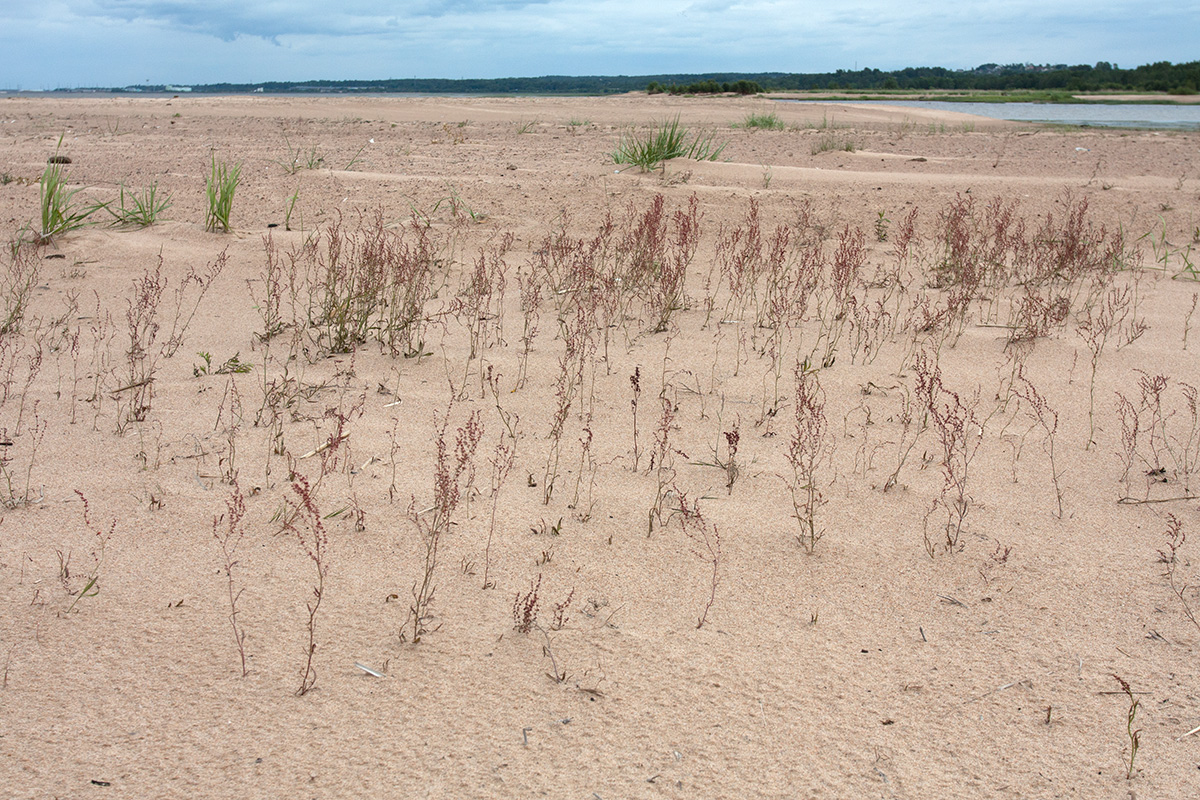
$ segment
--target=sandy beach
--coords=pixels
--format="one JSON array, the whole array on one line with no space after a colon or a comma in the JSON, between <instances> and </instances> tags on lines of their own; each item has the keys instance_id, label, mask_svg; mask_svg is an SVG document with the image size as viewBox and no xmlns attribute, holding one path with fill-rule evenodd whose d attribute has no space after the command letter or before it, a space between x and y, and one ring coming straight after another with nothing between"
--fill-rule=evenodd
<instances>
[{"instance_id":1,"label":"sandy beach","mask_svg":"<svg viewBox=\"0 0 1200 800\"><path fill-rule=\"evenodd\" d=\"M910 108L637 95L600 98L104 97L0 99L0 219L5 225L0 363L0 785L6 798L344 797L763 798L1192 798L1200 795L1200 413L1199 409L1200 133L1043 127ZM75 205L119 204L152 185L170 204L151 226L113 226L102 208L82 227L40 241L39 178L58 155ZM649 172L612 161L619 144L672 119L723 147L715 161L674 159ZM227 230L206 230L206 179L216 165L241 165ZM748 115L775 113L781 130L746 128Z\"/></svg>"}]
</instances>

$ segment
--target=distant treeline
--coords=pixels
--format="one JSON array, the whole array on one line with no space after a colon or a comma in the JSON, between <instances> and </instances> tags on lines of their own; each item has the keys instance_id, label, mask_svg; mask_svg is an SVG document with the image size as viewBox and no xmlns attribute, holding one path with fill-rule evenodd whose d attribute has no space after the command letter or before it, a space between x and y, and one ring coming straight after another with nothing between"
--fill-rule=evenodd
<instances>
[{"instance_id":1,"label":"distant treeline","mask_svg":"<svg viewBox=\"0 0 1200 800\"><path fill-rule=\"evenodd\" d=\"M760 91L817 90L953 90L998 91L1030 90L1075 92L1100 91L1195 93L1200 89L1200 61L1181 64L1159 62L1125 70L1105 61L1092 65L985 64L971 70L952 70L935 66L886 71L871 69L810 74L780 73L727 73L629 76L556 76L492 79L399 79L352 81L267 82L250 84L224 83L189 86L192 91L218 93L364 93L601 95L641 90L687 93L754 93ZM112 91L173 91L180 88L168 85L130 86Z\"/></svg>"},{"instance_id":2,"label":"distant treeline","mask_svg":"<svg viewBox=\"0 0 1200 800\"><path fill-rule=\"evenodd\" d=\"M648 93L652 94L669 93L673 95L694 94L715 94L730 93L742 95L758 94L764 91L763 87L757 82L743 79L731 82L719 83L713 79L686 84L676 84L664 85L654 81L650 82L646 88Z\"/></svg>"},{"instance_id":3,"label":"distant treeline","mask_svg":"<svg viewBox=\"0 0 1200 800\"><path fill-rule=\"evenodd\" d=\"M783 75L768 79L754 78L772 89L791 90L940 90L1013 91L1026 90L1082 92L1106 91L1196 93L1200 86L1200 61L1181 64L1161 62L1124 70L1107 62L1078 66L1013 64L1009 65L986 64L969 71L957 71L934 67L908 68L891 72L869 69L812 75Z\"/></svg>"}]
</instances>

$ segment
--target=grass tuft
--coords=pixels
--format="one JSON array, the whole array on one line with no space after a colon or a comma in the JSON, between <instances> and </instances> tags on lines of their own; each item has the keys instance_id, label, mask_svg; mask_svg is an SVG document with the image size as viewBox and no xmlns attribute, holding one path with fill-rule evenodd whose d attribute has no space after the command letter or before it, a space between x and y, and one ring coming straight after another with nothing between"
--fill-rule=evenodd
<instances>
[{"instance_id":1,"label":"grass tuft","mask_svg":"<svg viewBox=\"0 0 1200 800\"><path fill-rule=\"evenodd\" d=\"M737 128L770 130L782 130L786 128L785 124L773 110L769 113L748 114L740 123L734 123L733 127Z\"/></svg>"},{"instance_id":2,"label":"grass tuft","mask_svg":"<svg viewBox=\"0 0 1200 800\"><path fill-rule=\"evenodd\" d=\"M856 146L853 140L847 137L839 137L832 134L824 134L812 144L811 155L817 155L824 152L833 151L855 152Z\"/></svg>"},{"instance_id":3,"label":"grass tuft","mask_svg":"<svg viewBox=\"0 0 1200 800\"><path fill-rule=\"evenodd\" d=\"M648 171L665 161L676 158L687 158L703 161L716 161L725 147L725 143L715 144L713 133L692 135L685 126L681 125L678 116L672 120L651 128L650 132L642 137L632 131L623 135L616 150L610 155L615 163L641 167L641 171Z\"/></svg>"},{"instance_id":4,"label":"grass tuft","mask_svg":"<svg viewBox=\"0 0 1200 800\"><path fill-rule=\"evenodd\" d=\"M231 166L225 163L217 164L214 153L212 157L211 171L206 184L207 211L205 229L214 233L218 228L227 233L230 229L229 222L235 191L240 179L241 163Z\"/></svg>"},{"instance_id":5,"label":"grass tuft","mask_svg":"<svg viewBox=\"0 0 1200 800\"><path fill-rule=\"evenodd\" d=\"M126 189L123 182L120 187L119 206L115 209L110 205L104 206L114 218L116 225L126 227L148 227L156 222L160 214L171 206L170 194L158 198L156 183L142 189L140 196Z\"/></svg>"},{"instance_id":6,"label":"grass tuft","mask_svg":"<svg viewBox=\"0 0 1200 800\"><path fill-rule=\"evenodd\" d=\"M310 148L306 151L299 146L293 147L285 133L284 138L288 153L288 159L284 161L277 161L284 169L288 175L294 175L302 169L313 170L321 168L324 163L324 157L315 146Z\"/></svg>"},{"instance_id":7,"label":"grass tuft","mask_svg":"<svg viewBox=\"0 0 1200 800\"><path fill-rule=\"evenodd\" d=\"M56 236L76 230L87 225L90 216L105 206L99 203L88 205L81 205L74 199L80 189L68 189L63 169L63 163L52 158L48 163L39 181L41 224L37 239L38 243L46 243Z\"/></svg>"}]
</instances>

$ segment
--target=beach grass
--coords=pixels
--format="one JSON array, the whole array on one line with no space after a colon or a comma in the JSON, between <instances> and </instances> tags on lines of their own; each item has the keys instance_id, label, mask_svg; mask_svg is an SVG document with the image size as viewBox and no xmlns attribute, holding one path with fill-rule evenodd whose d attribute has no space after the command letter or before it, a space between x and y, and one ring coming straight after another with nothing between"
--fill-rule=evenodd
<instances>
[{"instance_id":1,"label":"beach grass","mask_svg":"<svg viewBox=\"0 0 1200 800\"><path fill-rule=\"evenodd\" d=\"M76 201L75 197L80 189L68 189L62 163L52 159L47 165L39 182L40 228L37 239L41 242L47 242L57 236L80 228L88 224L91 216L105 205L98 203L83 205Z\"/></svg>"},{"instance_id":2,"label":"beach grass","mask_svg":"<svg viewBox=\"0 0 1200 800\"><path fill-rule=\"evenodd\" d=\"M114 224L125 227L147 227L155 223L160 215L171 205L170 195L159 197L157 182L142 189L141 194L136 194L122 183L119 191L118 206L114 209L111 204L104 206L114 218Z\"/></svg>"},{"instance_id":3,"label":"beach grass","mask_svg":"<svg viewBox=\"0 0 1200 800\"><path fill-rule=\"evenodd\" d=\"M766 113L754 113L748 114L740 123L734 123L733 127L737 128L771 130L783 130L786 126L782 119L773 111Z\"/></svg>"},{"instance_id":4,"label":"beach grass","mask_svg":"<svg viewBox=\"0 0 1200 800\"><path fill-rule=\"evenodd\" d=\"M674 119L652 127L648 133L642 135L632 131L623 134L617 148L611 155L614 163L637 166L644 171L650 170L667 160L678 158L687 158L702 161L717 161L725 147L725 143L716 143L714 133L692 133L681 124L677 115Z\"/></svg>"},{"instance_id":5,"label":"beach grass","mask_svg":"<svg viewBox=\"0 0 1200 800\"><path fill-rule=\"evenodd\" d=\"M207 205L205 229L215 233L218 229L227 233L230 229L229 221L235 192L240 179L241 164L230 165L224 162L218 164L213 154L210 174L206 183L206 193Z\"/></svg>"}]
</instances>

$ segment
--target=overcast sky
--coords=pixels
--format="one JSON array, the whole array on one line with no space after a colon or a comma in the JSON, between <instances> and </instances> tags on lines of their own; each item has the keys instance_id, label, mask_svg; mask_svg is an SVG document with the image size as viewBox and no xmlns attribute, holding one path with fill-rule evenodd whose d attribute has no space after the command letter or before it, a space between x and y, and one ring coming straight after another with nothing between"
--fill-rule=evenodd
<instances>
[{"instance_id":1,"label":"overcast sky","mask_svg":"<svg viewBox=\"0 0 1200 800\"><path fill-rule=\"evenodd\" d=\"M249 83L271 80L500 77L551 75L629 75L714 72L817 72L870 67L887 70L911 66L973 67L987 62L1094 63L1103 59L1126 68L1156 61L1186 62L1200 59L1200 4L1194 0L1152 3L1141 0L822 0L391 0L0 0L0 88L34 90L63 87L232 82Z\"/></svg>"}]
</instances>

